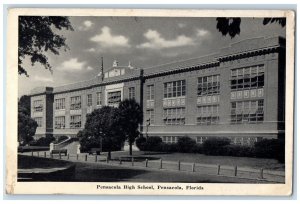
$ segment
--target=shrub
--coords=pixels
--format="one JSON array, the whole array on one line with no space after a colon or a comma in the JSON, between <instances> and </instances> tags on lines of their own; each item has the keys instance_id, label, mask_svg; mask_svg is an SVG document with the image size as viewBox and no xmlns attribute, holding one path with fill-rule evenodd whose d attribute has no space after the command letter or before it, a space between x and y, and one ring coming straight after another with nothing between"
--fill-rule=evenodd
<instances>
[{"instance_id":1,"label":"shrub","mask_svg":"<svg viewBox=\"0 0 300 204\"><path fill-rule=\"evenodd\" d=\"M195 153L202 154L203 152L203 145L199 144L196 144L192 147L191 152L191 153Z\"/></svg>"},{"instance_id":2,"label":"shrub","mask_svg":"<svg viewBox=\"0 0 300 204\"><path fill-rule=\"evenodd\" d=\"M157 136L152 136L154 137L148 137L145 144L144 149L146 151L159 151L161 147L159 146L162 144L162 140L161 138Z\"/></svg>"},{"instance_id":3,"label":"shrub","mask_svg":"<svg viewBox=\"0 0 300 204\"><path fill-rule=\"evenodd\" d=\"M228 138L222 137L218 138L217 137L213 138L210 138L204 141L203 146L203 153L207 155L222 155L223 151L223 147L230 144L230 139Z\"/></svg>"},{"instance_id":4,"label":"shrub","mask_svg":"<svg viewBox=\"0 0 300 204\"><path fill-rule=\"evenodd\" d=\"M47 135L46 137L42 137L37 140L33 143L30 145L35 146L49 146L51 142L55 141L55 137Z\"/></svg>"},{"instance_id":5,"label":"shrub","mask_svg":"<svg viewBox=\"0 0 300 204\"><path fill-rule=\"evenodd\" d=\"M178 151L178 147L177 143L170 143L172 144L166 143L162 143L161 142L159 151L164 152L169 152L167 153L176 152Z\"/></svg>"},{"instance_id":6,"label":"shrub","mask_svg":"<svg viewBox=\"0 0 300 204\"><path fill-rule=\"evenodd\" d=\"M255 143L254 148L254 153L256 157L265 158L274 158L281 162L284 162L285 151L284 144L285 146L285 141L282 139L264 139L260 141Z\"/></svg>"},{"instance_id":7,"label":"shrub","mask_svg":"<svg viewBox=\"0 0 300 204\"><path fill-rule=\"evenodd\" d=\"M221 150L221 155L243 157L249 157L253 156L254 152L253 151L253 147L248 146L234 145L225 145L227 146L223 146Z\"/></svg>"},{"instance_id":8,"label":"shrub","mask_svg":"<svg viewBox=\"0 0 300 204\"><path fill-rule=\"evenodd\" d=\"M146 140L146 138L142 136L143 137L138 137L135 141L136 146L138 147L140 151L144 151Z\"/></svg>"},{"instance_id":9,"label":"shrub","mask_svg":"<svg viewBox=\"0 0 300 204\"><path fill-rule=\"evenodd\" d=\"M185 137L179 137L178 139L177 146L178 152L184 153L188 153L192 151L192 150L196 144L196 141L193 139L187 136L183 136Z\"/></svg>"}]
</instances>

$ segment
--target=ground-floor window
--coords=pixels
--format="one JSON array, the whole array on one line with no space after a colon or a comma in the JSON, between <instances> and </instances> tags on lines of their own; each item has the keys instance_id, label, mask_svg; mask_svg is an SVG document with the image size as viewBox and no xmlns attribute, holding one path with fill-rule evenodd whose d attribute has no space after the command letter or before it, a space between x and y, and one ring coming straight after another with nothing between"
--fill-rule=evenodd
<instances>
[{"instance_id":1,"label":"ground-floor window","mask_svg":"<svg viewBox=\"0 0 300 204\"><path fill-rule=\"evenodd\" d=\"M77 128L81 128L81 115L74 115L70 117L70 128L73 129Z\"/></svg>"},{"instance_id":2,"label":"ground-floor window","mask_svg":"<svg viewBox=\"0 0 300 204\"><path fill-rule=\"evenodd\" d=\"M178 141L178 136L163 136L162 139L163 142L166 143L177 143Z\"/></svg>"},{"instance_id":3,"label":"ground-floor window","mask_svg":"<svg viewBox=\"0 0 300 204\"><path fill-rule=\"evenodd\" d=\"M65 127L65 116L58 116L60 117L55 117L55 129L64 129Z\"/></svg>"},{"instance_id":4,"label":"ground-floor window","mask_svg":"<svg viewBox=\"0 0 300 204\"><path fill-rule=\"evenodd\" d=\"M197 137L196 138L196 142L200 144L204 144L202 143L208 138L203 136L199 136Z\"/></svg>"}]
</instances>

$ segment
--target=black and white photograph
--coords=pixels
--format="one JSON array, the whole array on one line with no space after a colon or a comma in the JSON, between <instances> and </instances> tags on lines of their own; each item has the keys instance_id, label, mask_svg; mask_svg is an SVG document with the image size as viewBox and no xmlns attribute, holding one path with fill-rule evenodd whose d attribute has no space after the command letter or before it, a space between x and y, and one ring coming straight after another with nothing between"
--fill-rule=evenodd
<instances>
[{"instance_id":1,"label":"black and white photograph","mask_svg":"<svg viewBox=\"0 0 300 204\"><path fill-rule=\"evenodd\" d=\"M200 11L180 11L170 13L153 10L153 17L147 12L136 11L103 13L87 11L79 14L59 11L49 13L32 9L32 13L27 11L13 15L15 34L11 36L17 46L17 52L11 57L15 62L15 94L12 101L16 110L15 126L10 126L17 135L12 135L16 157L16 178L7 179L17 186L50 185L57 181L70 186L92 183L94 193L124 191L130 194L144 191L148 194L164 194L163 190L189 194L205 194L206 185L215 184L221 185L240 184L242 190L244 184L256 184L257 189L269 190L263 185L291 187L293 140L293 118L290 114L287 121L287 108L293 109L293 73L293 56L286 53L293 48L293 14L287 11L259 12L248 12L245 16L231 11L220 14L216 11L203 16ZM20 189L19 192L44 192L41 186L37 189ZM52 193L66 192L53 189Z\"/></svg>"}]
</instances>

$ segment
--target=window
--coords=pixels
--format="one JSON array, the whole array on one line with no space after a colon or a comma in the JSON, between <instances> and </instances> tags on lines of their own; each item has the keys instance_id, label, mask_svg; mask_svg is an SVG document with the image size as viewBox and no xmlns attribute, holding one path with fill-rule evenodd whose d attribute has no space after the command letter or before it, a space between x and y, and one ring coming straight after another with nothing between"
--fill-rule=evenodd
<instances>
[{"instance_id":1,"label":"window","mask_svg":"<svg viewBox=\"0 0 300 204\"><path fill-rule=\"evenodd\" d=\"M259 66L254 66L242 68L235 69L231 70L231 89L234 90L238 90L251 89L260 88L264 87L264 71L265 73L264 65L257 65Z\"/></svg>"},{"instance_id":2,"label":"window","mask_svg":"<svg viewBox=\"0 0 300 204\"><path fill-rule=\"evenodd\" d=\"M198 88L197 92L198 96L210 95L219 94L220 92L220 86L219 75L214 75L212 76L207 76L198 78Z\"/></svg>"},{"instance_id":3,"label":"window","mask_svg":"<svg viewBox=\"0 0 300 204\"><path fill-rule=\"evenodd\" d=\"M74 96L76 97L71 97L71 104L70 109L72 110L76 110L81 109L81 96Z\"/></svg>"},{"instance_id":4,"label":"window","mask_svg":"<svg viewBox=\"0 0 300 204\"><path fill-rule=\"evenodd\" d=\"M198 110L197 117L197 125L205 125L218 124L219 122L219 105L209 105L207 106L202 106L198 107L197 112Z\"/></svg>"},{"instance_id":5,"label":"window","mask_svg":"<svg viewBox=\"0 0 300 204\"><path fill-rule=\"evenodd\" d=\"M129 99L135 99L135 87L130 87L129 90Z\"/></svg>"},{"instance_id":6,"label":"window","mask_svg":"<svg viewBox=\"0 0 300 204\"><path fill-rule=\"evenodd\" d=\"M59 98L61 99L56 99L55 102L55 109L58 110L65 109L65 98Z\"/></svg>"},{"instance_id":7,"label":"window","mask_svg":"<svg viewBox=\"0 0 300 204\"><path fill-rule=\"evenodd\" d=\"M148 100L154 100L154 85L149 85L147 86L146 95L147 95L146 98Z\"/></svg>"},{"instance_id":8,"label":"window","mask_svg":"<svg viewBox=\"0 0 300 204\"><path fill-rule=\"evenodd\" d=\"M185 108L167 108L169 109L164 109L164 121L165 125L184 125L185 123Z\"/></svg>"},{"instance_id":9,"label":"window","mask_svg":"<svg viewBox=\"0 0 300 204\"><path fill-rule=\"evenodd\" d=\"M97 106L101 106L102 104L101 95L102 93L101 92L97 92Z\"/></svg>"},{"instance_id":10,"label":"window","mask_svg":"<svg viewBox=\"0 0 300 204\"><path fill-rule=\"evenodd\" d=\"M65 116L58 116L60 117L55 117L55 129L64 129L65 127Z\"/></svg>"},{"instance_id":11,"label":"window","mask_svg":"<svg viewBox=\"0 0 300 204\"><path fill-rule=\"evenodd\" d=\"M92 106L92 94L88 94L87 97L87 105L88 107Z\"/></svg>"},{"instance_id":12,"label":"window","mask_svg":"<svg viewBox=\"0 0 300 204\"><path fill-rule=\"evenodd\" d=\"M117 91L113 92L109 92L108 95L108 105L112 105L117 104L121 102L121 91Z\"/></svg>"},{"instance_id":13,"label":"window","mask_svg":"<svg viewBox=\"0 0 300 204\"><path fill-rule=\"evenodd\" d=\"M43 104L42 100L35 100L33 106L34 106L33 109L34 107L34 112L42 112L43 110Z\"/></svg>"},{"instance_id":14,"label":"window","mask_svg":"<svg viewBox=\"0 0 300 204\"><path fill-rule=\"evenodd\" d=\"M42 117L37 117L33 119L37 122L38 126L38 127L42 127Z\"/></svg>"},{"instance_id":15,"label":"window","mask_svg":"<svg viewBox=\"0 0 300 204\"><path fill-rule=\"evenodd\" d=\"M181 81L176 81L172 82L164 83L164 98L168 98L175 97L185 96L186 94L186 84L185 80L179 80Z\"/></svg>"},{"instance_id":16,"label":"window","mask_svg":"<svg viewBox=\"0 0 300 204\"><path fill-rule=\"evenodd\" d=\"M178 141L178 136L163 136L162 139L163 142L166 143L177 143Z\"/></svg>"},{"instance_id":17,"label":"window","mask_svg":"<svg viewBox=\"0 0 300 204\"><path fill-rule=\"evenodd\" d=\"M262 122L264 118L264 101L262 100L255 100L251 101L246 101L232 102L231 105L231 123L235 124L244 123L255 123Z\"/></svg>"},{"instance_id":18,"label":"window","mask_svg":"<svg viewBox=\"0 0 300 204\"><path fill-rule=\"evenodd\" d=\"M77 128L81 128L81 115L74 115L70 117L70 128L73 129Z\"/></svg>"},{"instance_id":19,"label":"window","mask_svg":"<svg viewBox=\"0 0 300 204\"><path fill-rule=\"evenodd\" d=\"M149 119L150 124L153 124L154 122L154 109L150 109L146 111L147 117L146 116L147 124Z\"/></svg>"},{"instance_id":20,"label":"window","mask_svg":"<svg viewBox=\"0 0 300 204\"><path fill-rule=\"evenodd\" d=\"M207 138L208 137L198 136L200 137L196 137L196 142L202 144L203 144L203 143Z\"/></svg>"}]
</instances>

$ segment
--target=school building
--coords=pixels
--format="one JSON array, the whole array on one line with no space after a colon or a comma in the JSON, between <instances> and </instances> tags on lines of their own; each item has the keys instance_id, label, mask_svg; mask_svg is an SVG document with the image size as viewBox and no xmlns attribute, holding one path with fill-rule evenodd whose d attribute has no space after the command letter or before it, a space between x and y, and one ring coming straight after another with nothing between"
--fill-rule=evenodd
<instances>
[{"instance_id":1,"label":"school building","mask_svg":"<svg viewBox=\"0 0 300 204\"><path fill-rule=\"evenodd\" d=\"M216 54L164 64L148 68L127 66L120 66L116 60L111 67L90 80L56 87L41 87L31 90L31 117L37 121L38 125L36 137L48 135L58 136L65 135L75 137L79 130L83 129L86 119L86 115L96 109L106 105L117 106L120 101L127 98L134 98L142 106L144 113L144 121L140 129L144 136L161 136L164 142L171 143L177 142L179 136L188 136L193 138L199 143L210 137L229 137L234 144L250 145L263 138L273 138L284 137L285 122L285 39L281 37L263 37L245 40L232 44L228 47L216 50Z\"/></svg>"}]
</instances>

